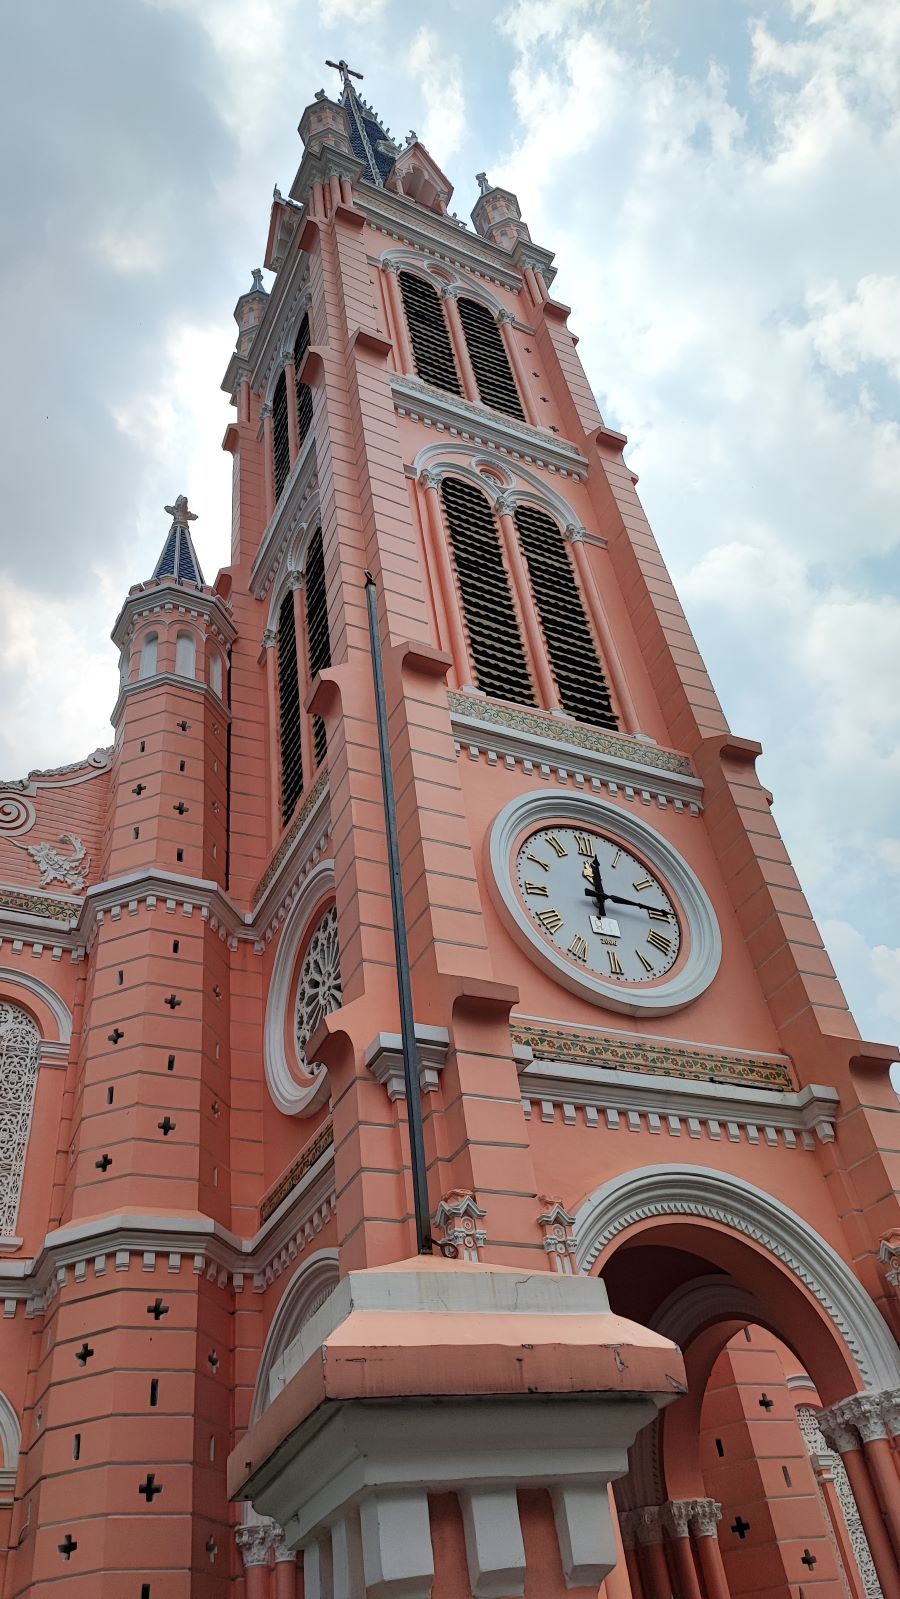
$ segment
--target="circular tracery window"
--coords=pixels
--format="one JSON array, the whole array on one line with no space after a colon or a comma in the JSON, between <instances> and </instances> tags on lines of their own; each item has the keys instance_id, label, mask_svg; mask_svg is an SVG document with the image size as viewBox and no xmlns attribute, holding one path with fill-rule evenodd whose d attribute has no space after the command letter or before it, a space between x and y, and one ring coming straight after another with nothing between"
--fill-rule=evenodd
<instances>
[{"instance_id":1,"label":"circular tracery window","mask_svg":"<svg viewBox=\"0 0 900 1599\"><path fill-rule=\"evenodd\" d=\"M325 913L314 930L299 974L295 1023L295 1040L300 1067L313 1074L323 1070L321 1063L309 1063L306 1054L306 1045L324 1017L338 1008L342 1002L342 995L336 909L333 905Z\"/></svg>"}]
</instances>

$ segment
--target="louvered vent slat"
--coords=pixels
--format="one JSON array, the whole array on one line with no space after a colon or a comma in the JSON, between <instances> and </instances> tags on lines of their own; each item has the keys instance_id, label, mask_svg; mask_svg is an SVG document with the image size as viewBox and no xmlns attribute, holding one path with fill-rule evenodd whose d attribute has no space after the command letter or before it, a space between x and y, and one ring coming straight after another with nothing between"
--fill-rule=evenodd
<instances>
[{"instance_id":1,"label":"louvered vent slat","mask_svg":"<svg viewBox=\"0 0 900 1599\"><path fill-rule=\"evenodd\" d=\"M452 478L444 478L441 489L477 686L489 696L529 705L535 704L533 691L506 568L503 561L495 519L485 496L472 486Z\"/></svg>"},{"instance_id":2,"label":"louvered vent slat","mask_svg":"<svg viewBox=\"0 0 900 1599\"><path fill-rule=\"evenodd\" d=\"M466 343L478 386L480 397L484 404L522 420L526 420L499 328L490 310L480 302L460 296L458 306Z\"/></svg>"},{"instance_id":3,"label":"louvered vent slat","mask_svg":"<svg viewBox=\"0 0 900 1599\"><path fill-rule=\"evenodd\" d=\"M298 419L298 446L302 447L311 428L313 411L312 392L308 385L300 381L298 376L296 382L297 413ZM310 345L309 314L304 314L298 329L294 349L295 373L299 373L302 362Z\"/></svg>"},{"instance_id":4,"label":"louvered vent slat","mask_svg":"<svg viewBox=\"0 0 900 1599\"><path fill-rule=\"evenodd\" d=\"M301 715L293 591L288 590L279 609L278 638L278 673L281 767L282 823L288 823L303 789L303 776L301 746Z\"/></svg>"},{"instance_id":5,"label":"louvered vent slat","mask_svg":"<svg viewBox=\"0 0 900 1599\"><path fill-rule=\"evenodd\" d=\"M290 466L289 432L286 381L283 369L276 384L272 402L273 416L273 449L275 498L277 503L286 482Z\"/></svg>"},{"instance_id":6,"label":"louvered vent slat","mask_svg":"<svg viewBox=\"0 0 900 1599\"><path fill-rule=\"evenodd\" d=\"M306 599L307 649L310 680L318 673L331 665L330 638L328 621L322 529L318 527L312 538L306 561ZM313 716L313 739L316 764L321 764L327 754L327 737L325 724L321 717Z\"/></svg>"},{"instance_id":7,"label":"louvered vent slat","mask_svg":"<svg viewBox=\"0 0 900 1599\"><path fill-rule=\"evenodd\" d=\"M447 391L462 396L462 391L441 303L436 290L422 279L408 272L400 272L399 281L412 345L416 371L421 378Z\"/></svg>"},{"instance_id":8,"label":"louvered vent slat","mask_svg":"<svg viewBox=\"0 0 900 1599\"><path fill-rule=\"evenodd\" d=\"M514 516L563 709L578 720L595 726L616 730L618 725L609 690L587 618L563 534L551 518L535 508L520 505Z\"/></svg>"}]
</instances>

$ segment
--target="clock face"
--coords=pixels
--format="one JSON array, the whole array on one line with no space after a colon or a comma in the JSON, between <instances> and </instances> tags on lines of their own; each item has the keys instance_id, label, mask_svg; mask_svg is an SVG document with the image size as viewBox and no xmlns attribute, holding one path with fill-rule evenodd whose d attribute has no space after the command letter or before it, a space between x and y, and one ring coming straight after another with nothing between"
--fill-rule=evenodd
<instances>
[{"instance_id":1,"label":"clock face","mask_svg":"<svg viewBox=\"0 0 900 1599\"><path fill-rule=\"evenodd\" d=\"M677 962L682 946L682 932L676 907L656 871L617 840L590 826L546 826L529 833L516 852L515 873L520 899L536 929L569 963L614 985L648 985L667 974Z\"/></svg>"}]
</instances>

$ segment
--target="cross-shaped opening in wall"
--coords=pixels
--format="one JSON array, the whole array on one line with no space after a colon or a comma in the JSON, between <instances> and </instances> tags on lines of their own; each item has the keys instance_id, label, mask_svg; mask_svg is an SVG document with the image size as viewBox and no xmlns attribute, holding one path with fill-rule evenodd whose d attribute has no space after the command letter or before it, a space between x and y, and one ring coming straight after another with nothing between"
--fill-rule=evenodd
<instances>
[{"instance_id":1,"label":"cross-shaped opening in wall","mask_svg":"<svg viewBox=\"0 0 900 1599\"><path fill-rule=\"evenodd\" d=\"M144 1496L149 1505L155 1497L163 1491L162 1485L157 1482L153 1473L148 1473L146 1480L138 1488L138 1492Z\"/></svg>"},{"instance_id":2,"label":"cross-shaped opening in wall","mask_svg":"<svg viewBox=\"0 0 900 1599\"><path fill-rule=\"evenodd\" d=\"M750 1530L750 1523L743 1520L739 1513L735 1521L729 1529L739 1537L742 1541Z\"/></svg>"},{"instance_id":3,"label":"cross-shaped opening in wall","mask_svg":"<svg viewBox=\"0 0 900 1599\"><path fill-rule=\"evenodd\" d=\"M218 1370L220 1360L215 1349L208 1355L208 1363L214 1373Z\"/></svg>"},{"instance_id":4,"label":"cross-shaped opening in wall","mask_svg":"<svg viewBox=\"0 0 900 1599\"><path fill-rule=\"evenodd\" d=\"M758 1402L760 1408L762 1408L767 1412L774 1408L774 1402L764 1391Z\"/></svg>"},{"instance_id":5,"label":"cross-shaped opening in wall","mask_svg":"<svg viewBox=\"0 0 900 1599\"><path fill-rule=\"evenodd\" d=\"M95 1168L104 1173L112 1164L112 1158L105 1152L95 1163Z\"/></svg>"},{"instance_id":6,"label":"cross-shaped opening in wall","mask_svg":"<svg viewBox=\"0 0 900 1599\"><path fill-rule=\"evenodd\" d=\"M62 1543L58 1545L58 1549L64 1559L68 1561L73 1553L78 1547L77 1541L73 1540L70 1533L67 1532Z\"/></svg>"},{"instance_id":7,"label":"cross-shaped opening in wall","mask_svg":"<svg viewBox=\"0 0 900 1599\"><path fill-rule=\"evenodd\" d=\"M811 1572L817 1564L817 1558L812 1554L808 1548L805 1547L801 1561Z\"/></svg>"},{"instance_id":8,"label":"cross-shaped opening in wall","mask_svg":"<svg viewBox=\"0 0 900 1599\"><path fill-rule=\"evenodd\" d=\"M169 1312L170 1306L165 1304L161 1298L157 1297L153 1303L147 1306L147 1314L153 1316L156 1321L158 1321Z\"/></svg>"},{"instance_id":9,"label":"cross-shaped opening in wall","mask_svg":"<svg viewBox=\"0 0 900 1599\"><path fill-rule=\"evenodd\" d=\"M167 1115L157 1124L159 1129L163 1134L163 1136L168 1136L171 1132L175 1130L177 1124Z\"/></svg>"},{"instance_id":10,"label":"cross-shaped opening in wall","mask_svg":"<svg viewBox=\"0 0 900 1599\"><path fill-rule=\"evenodd\" d=\"M95 1350L85 1342L84 1342L80 1350L75 1352L75 1358L82 1366L86 1366L88 1360L93 1357Z\"/></svg>"}]
</instances>

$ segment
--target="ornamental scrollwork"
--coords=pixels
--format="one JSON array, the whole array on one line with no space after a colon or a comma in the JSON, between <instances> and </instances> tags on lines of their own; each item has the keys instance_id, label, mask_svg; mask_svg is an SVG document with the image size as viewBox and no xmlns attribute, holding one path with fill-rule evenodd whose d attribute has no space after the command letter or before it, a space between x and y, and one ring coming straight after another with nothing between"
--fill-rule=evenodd
<instances>
[{"instance_id":1,"label":"ornamental scrollwork","mask_svg":"<svg viewBox=\"0 0 900 1599\"><path fill-rule=\"evenodd\" d=\"M320 920L311 937L299 976L295 1020L295 1037L298 1059L302 1069L314 1075L324 1070L321 1063L310 1063L306 1054L306 1046L325 1016L339 1008L342 1002L342 992L336 908L332 905Z\"/></svg>"},{"instance_id":2,"label":"ornamental scrollwork","mask_svg":"<svg viewBox=\"0 0 900 1599\"><path fill-rule=\"evenodd\" d=\"M36 845L17 845L27 851L41 871L41 888L45 887L53 881L61 881L76 892L82 891L86 885L90 864L85 845L77 835L65 831L57 842L70 845L71 854L66 855L47 842Z\"/></svg>"}]
</instances>

